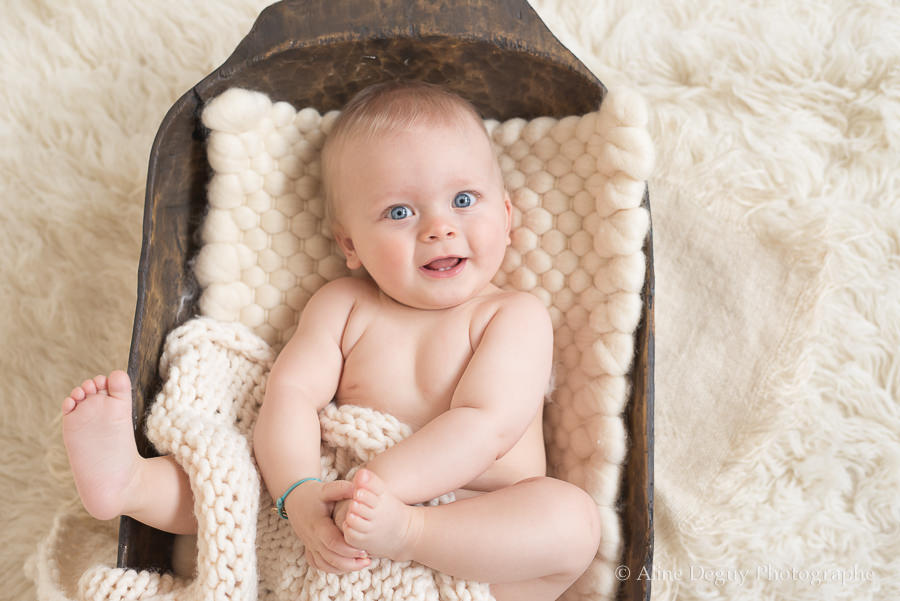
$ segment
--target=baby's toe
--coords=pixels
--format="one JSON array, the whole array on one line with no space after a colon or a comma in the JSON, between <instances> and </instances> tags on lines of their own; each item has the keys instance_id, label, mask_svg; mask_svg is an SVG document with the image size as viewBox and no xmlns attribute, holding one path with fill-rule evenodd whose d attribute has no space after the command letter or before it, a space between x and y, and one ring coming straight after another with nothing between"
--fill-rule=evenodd
<instances>
[{"instance_id":1,"label":"baby's toe","mask_svg":"<svg viewBox=\"0 0 900 601\"><path fill-rule=\"evenodd\" d=\"M359 488L354 493L354 503L351 504L351 509L356 506L363 512L363 508L374 510L379 505L380 496L364 488ZM371 519L366 515L367 519Z\"/></svg>"},{"instance_id":2,"label":"baby's toe","mask_svg":"<svg viewBox=\"0 0 900 601\"><path fill-rule=\"evenodd\" d=\"M110 373L107 379L107 388L110 395L121 400L131 400L131 382L127 373L121 370L117 370Z\"/></svg>"},{"instance_id":3,"label":"baby's toe","mask_svg":"<svg viewBox=\"0 0 900 601\"><path fill-rule=\"evenodd\" d=\"M101 391L106 390L107 386L107 380L106 376L101 374L94 377L93 380L94 383L98 392Z\"/></svg>"},{"instance_id":4,"label":"baby's toe","mask_svg":"<svg viewBox=\"0 0 900 601\"><path fill-rule=\"evenodd\" d=\"M97 394L97 388L92 378L84 381L81 385L81 387L87 395Z\"/></svg>"},{"instance_id":5,"label":"baby's toe","mask_svg":"<svg viewBox=\"0 0 900 601\"><path fill-rule=\"evenodd\" d=\"M350 504L348 511L348 516L353 515L366 520L372 520L375 516L375 504L372 505L358 501L355 501Z\"/></svg>"},{"instance_id":6,"label":"baby's toe","mask_svg":"<svg viewBox=\"0 0 900 601\"><path fill-rule=\"evenodd\" d=\"M70 413L74 410L77 405L76 401L70 396L64 399L62 403L62 411L64 415Z\"/></svg>"},{"instance_id":7,"label":"baby's toe","mask_svg":"<svg viewBox=\"0 0 900 601\"><path fill-rule=\"evenodd\" d=\"M358 547L362 547L366 543L365 535L371 531L372 527L372 522L357 514L350 511L347 515L344 522L344 529L345 539L348 544Z\"/></svg>"},{"instance_id":8,"label":"baby's toe","mask_svg":"<svg viewBox=\"0 0 900 601\"><path fill-rule=\"evenodd\" d=\"M353 481L357 491L364 490L369 491L377 496L384 494L386 490L384 483L375 473L365 469L360 469L354 477Z\"/></svg>"},{"instance_id":9,"label":"baby's toe","mask_svg":"<svg viewBox=\"0 0 900 601\"><path fill-rule=\"evenodd\" d=\"M71 392L69 396L72 399L76 402L79 402L85 398L86 394L82 387L79 386L74 388Z\"/></svg>"}]
</instances>

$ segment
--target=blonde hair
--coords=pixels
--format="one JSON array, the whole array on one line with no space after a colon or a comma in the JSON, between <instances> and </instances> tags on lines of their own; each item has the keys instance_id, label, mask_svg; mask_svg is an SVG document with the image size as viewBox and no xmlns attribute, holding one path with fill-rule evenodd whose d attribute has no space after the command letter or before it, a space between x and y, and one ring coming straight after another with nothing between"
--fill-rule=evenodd
<instances>
[{"instance_id":1,"label":"blonde hair","mask_svg":"<svg viewBox=\"0 0 900 601\"><path fill-rule=\"evenodd\" d=\"M334 179L336 175L336 160L345 142L350 139L368 141L388 133L406 130L422 125L462 125L474 121L488 135L481 117L471 103L459 96L439 86L419 81L390 81L369 86L357 93L344 107L334 122L325 142L322 152L322 186L327 224L333 227L337 220L334 204Z\"/></svg>"}]
</instances>

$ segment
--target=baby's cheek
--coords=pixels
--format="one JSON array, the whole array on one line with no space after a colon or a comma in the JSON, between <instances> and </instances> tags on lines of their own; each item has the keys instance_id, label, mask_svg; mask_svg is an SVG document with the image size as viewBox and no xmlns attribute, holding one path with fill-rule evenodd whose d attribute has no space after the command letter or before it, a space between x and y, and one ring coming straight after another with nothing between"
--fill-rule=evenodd
<instances>
[{"instance_id":1,"label":"baby's cheek","mask_svg":"<svg viewBox=\"0 0 900 601\"><path fill-rule=\"evenodd\" d=\"M365 242L366 250L366 257L371 264L385 263L387 261L396 259L400 250L400 246L395 238L390 236L380 236L370 234Z\"/></svg>"},{"instance_id":2,"label":"baby's cheek","mask_svg":"<svg viewBox=\"0 0 900 601\"><path fill-rule=\"evenodd\" d=\"M501 259L509 242L509 236L504 223L483 223L476 232L472 242L474 249L481 254L495 257L499 255Z\"/></svg>"},{"instance_id":3,"label":"baby's cheek","mask_svg":"<svg viewBox=\"0 0 900 601\"><path fill-rule=\"evenodd\" d=\"M394 240L386 240L380 247L380 258L382 263L389 268L395 267L403 265L412 259L412 252L408 249L408 245Z\"/></svg>"}]
</instances>

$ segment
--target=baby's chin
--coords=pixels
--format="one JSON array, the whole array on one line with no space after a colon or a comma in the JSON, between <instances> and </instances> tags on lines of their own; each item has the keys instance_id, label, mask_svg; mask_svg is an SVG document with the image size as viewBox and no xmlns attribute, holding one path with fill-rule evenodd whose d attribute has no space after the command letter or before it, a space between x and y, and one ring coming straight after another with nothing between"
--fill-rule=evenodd
<instances>
[{"instance_id":1,"label":"baby's chin","mask_svg":"<svg viewBox=\"0 0 900 601\"><path fill-rule=\"evenodd\" d=\"M451 309L462 305L473 299L501 292L502 291L490 282L485 286L481 287L474 291L454 291L443 294L414 294L399 292L389 292L382 289L382 293L395 302L414 309L431 311Z\"/></svg>"},{"instance_id":2,"label":"baby's chin","mask_svg":"<svg viewBox=\"0 0 900 601\"><path fill-rule=\"evenodd\" d=\"M426 299L404 295L392 295L385 292L385 295L395 302L399 304L416 310L431 311L451 309L461 305L473 297L468 296L458 299Z\"/></svg>"}]
</instances>

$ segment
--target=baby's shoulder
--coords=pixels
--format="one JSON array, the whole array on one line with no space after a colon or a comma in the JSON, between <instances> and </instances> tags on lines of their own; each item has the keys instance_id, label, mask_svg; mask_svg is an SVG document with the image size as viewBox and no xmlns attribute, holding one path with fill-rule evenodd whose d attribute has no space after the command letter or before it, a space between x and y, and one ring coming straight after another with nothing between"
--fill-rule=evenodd
<instances>
[{"instance_id":1,"label":"baby's shoulder","mask_svg":"<svg viewBox=\"0 0 900 601\"><path fill-rule=\"evenodd\" d=\"M489 325L492 329L501 330L526 327L552 330L550 314L542 301L537 297L529 293L515 290L502 290L483 299L472 313L472 331L477 332L483 332Z\"/></svg>"},{"instance_id":2,"label":"baby's shoulder","mask_svg":"<svg viewBox=\"0 0 900 601\"><path fill-rule=\"evenodd\" d=\"M361 278L347 276L324 283L311 297L302 311L311 319L326 316L333 320L345 321L354 310L361 306L371 304L373 298L377 298L377 288L370 282Z\"/></svg>"},{"instance_id":3,"label":"baby's shoulder","mask_svg":"<svg viewBox=\"0 0 900 601\"><path fill-rule=\"evenodd\" d=\"M369 280L362 278L350 276L345 276L330 281L322 285L314 294L312 298L315 299L326 300L330 302L358 302L367 300L373 297L377 297L378 290L374 283Z\"/></svg>"},{"instance_id":4,"label":"baby's shoulder","mask_svg":"<svg viewBox=\"0 0 900 601\"><path fill-rule=\"evenodd\" d=\"M543 302L536 296L526 292L514 290L501 290L496 293L484 299L483 308L494 314L501 312L512 314L523 317L541 318L545 317L549 318L549 314Z\"/></svg>"}]
</instances>

